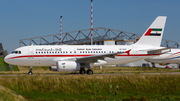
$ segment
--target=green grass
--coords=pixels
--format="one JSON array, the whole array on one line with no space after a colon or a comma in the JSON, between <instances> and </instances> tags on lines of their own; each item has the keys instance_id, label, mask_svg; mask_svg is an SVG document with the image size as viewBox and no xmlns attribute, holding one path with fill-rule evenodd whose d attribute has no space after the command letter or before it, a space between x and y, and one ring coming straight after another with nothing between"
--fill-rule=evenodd
<instances>
[{"instance_id":1,"label":"green grass","mask_svg":"<svg viewBox=\"0 0 180 101\"><path fill-rule=\"evenodd\" d=\"M13 71L19 71L18 66L14 65L13 66Z\"/></svg>"},{"instance_id":2,"label":"green grass","mask_svg":"<svg viewBox=\"0 0 180 101\"><path fill-rule=\"evenodd\" d=\"M16 94L15 94L8 89L6 89L0 86L0 101L28 101L21 96Z\"/></svg>"},{"instance_id":3,"label":"green grass","mask_svg":"<svg viewBox=\"0 0 180 101\"><path fill-rule=\"evenodd\" d=\"M94 74L98 74L111 73L121 73L119 74L133 73L137 74L144 73L160 73L175 72L180 72L180 69L171 69L161 68L145 67L103 67L103 69L99 69L99 67L93 67L92 69ZM70 72L61 72L53 71L49 71L49 67L33 67L33 74L38 74L36 75L41 74L70 74ZM13 69L13 72L0 72L0 74L11 74L9 73L27 74L29 70L29 67L17 66L19 67L13 67L14 71ZM77 73L78 75L79 71L73 73ZM87 71L87 68L86 69Z\"/></svg>"},{"instance_id":4,"label":"green grass","mask_svg":"<svg viewBox=\"0 0 180 101\"><path fill-rule=\"evenodd\" d=\"M30 76L26 75L20 76L1 76L0 79L0 84L21 94L27 99L31 101L36 101L41 100L45 101L54 100L75 100L79 101L90 100L108 100L113 99L118 101L121 100L125 99L129 100L131 99L135 99L139 101L147 101L152 100L160 101L158 100L166 101L173 100L171 101L176 101L180 100L180 75L176 74L145 74L147 75L141 74L137 74L133 75L66 75L44 76L40 75L36 76ZM115 94L116 91L116 96Z\"/></svg>"},{"instance_id":5,"label":"green grass","mask_svg":"<svg viewBox=\"0 0 180 101\"><path fill-rule=\"evenodd\" d=\"M0 71L10 71L10 69L8 64L4 62L4 58L2 57L0 57Z\"/></svg>"},{"instance_id":6,"label":"green grass","mask_svg":"<svg viewBox=\"0 0 180 101\"><path fill-rule=\"evenodd\" d=\"M20 71L8 72L0 72L0 73L5 74L22 74L24 75L10 76L0 76L0 84L23 95L24 98L31 101L37 101L41 100L46 101L52 100L51 101L57 100L61 101L68 100L76 101L99 100L105 100L112 101L112 99L118 101L128 101L132 100L137 101L180 101L180 74L164 74L170 72L180 72L180 69L151 68L153 67L103 67L103 69L99 69L99 67L95 67L92 69L95 74L99 74L108 73L104 75L82 75L78 74L68 75L48 75L50 76L40 75L41 74L57 73L60 74L70 74L68 73L64 73L52 71L49 71L49 67L33 67L33 73L37 75L28 76L27 73L29 71L29 67L22 67L20 66L16 69ZM159 74L140 74L142 73L161 73ZM120 73L115 75L111 75L111 73Z\"/></svg>"},{"instance_id":7,"label":"green grass","mask_svg":"<svg viewBox=\"0 0 180 101\"><path fill-rule=\"evenodd\" d=\"M4 58L2 57L0 57L0 71L11 71L10 66L9 68L9 63L8 65L5 61L4 63ZM13 65L13 71L19 71L18 66Z\"/></svg>"}]
</instances>

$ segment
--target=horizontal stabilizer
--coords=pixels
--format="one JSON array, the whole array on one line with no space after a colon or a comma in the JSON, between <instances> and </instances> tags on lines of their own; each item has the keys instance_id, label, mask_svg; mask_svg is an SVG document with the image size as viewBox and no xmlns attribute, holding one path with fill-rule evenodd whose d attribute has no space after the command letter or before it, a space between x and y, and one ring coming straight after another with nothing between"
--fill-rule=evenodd
<instances>
[{"instance_id":1,"label":"horizontal stabilizer","mask_svg":"<svg viewBox=\"0 0 180 101\"><path fill-rule=\"evenodd\" d=\"M172 48L175 48L173 47L168 47L170 48L165 48L153 50L149 50L148 53L149 54L159 54L159 53L163 54L171 51Z\"/></svg>"}]
</instances>

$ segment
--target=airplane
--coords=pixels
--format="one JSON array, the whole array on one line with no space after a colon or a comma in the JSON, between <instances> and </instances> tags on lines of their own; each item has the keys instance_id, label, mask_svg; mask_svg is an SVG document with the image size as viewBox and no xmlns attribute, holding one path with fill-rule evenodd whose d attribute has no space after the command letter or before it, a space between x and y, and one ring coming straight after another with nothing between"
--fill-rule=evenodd
<instances>
[{"instance_id":1,"label":"airplane","mask_svg":"<svg viewBox=\"0 0 180 101\"><path fill-rule=\"evenodd\" d=\"M159 63L161 65L167 65L172 63L173 65L173 63L176 64L180 64L180 49L171 49L171 51L167 53L161 55L146 59L145 60L152 63L153 67L155 67L155 63Z\"/></svg>"},{"instance_id":2,"label":"airplane","mask_svg":"<svg viewBox=\"0 0 180 101\"><path fill-rule=\"evenodd\" d=\"M149 58L166 53L166 52L170 50L164 47L160 47L166 20L167 16L158 16L142 36L135 44L131 45L38 45L24 46L16 49L10 54L6 56L4 60L5 62L13 65L24 66L30 66L30 69L28 73L30 75L32 75L32 70L33 66L49 66L50 70L53 70L61 72L72 71L79 71L80 74L84 74L86 73L85 68L88 68L87 73L88 74L93 74L93 70L92 72L91 68L93 66L116 65L121 64L137 61Z\"/></svg>"}]
</instances>

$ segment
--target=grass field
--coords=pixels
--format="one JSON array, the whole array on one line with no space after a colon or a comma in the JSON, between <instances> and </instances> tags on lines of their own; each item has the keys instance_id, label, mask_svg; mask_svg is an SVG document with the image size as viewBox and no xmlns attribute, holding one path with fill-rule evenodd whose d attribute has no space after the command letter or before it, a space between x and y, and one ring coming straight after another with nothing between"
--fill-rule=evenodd
<instances>
[{"instance_id":1,"label":"grass field","mask_svg":"<svg viewBox=\"0 0 180 101\"><path fill-rule=\"evenodd\" d=\"M144 73L159 73L174 72L180 72L180 69L172 69L160 68L144 67L103 67L103 69L99 69L99 67L93 67L92 69L94 73L94 74L98 74L113 73L122 73L120 74L129 73L137 73L135 74ZM49 71L49 67L33 67L33 74L70 74L70 72L65 73L65 72ZM12 74L10 73L17 74L27 74L29 70L29 67L25 67L20 66L16 67L16 70L12 71L1 71L0 74ZM78 74L80 72L73 72Z\"/></svg>"},{"instance_id":2,"label":"grass field","mask_svg":"<svg viewBox=\"0 0 180 101\"><path fill-rule=\"evenodd\" d=\"M163 68L141 67L105 67L102 69L97 68L99 67L94 67L93 70L95 74L105 74L103 75L81 75L77 72L73 74L50 71L48 67L34 67L33 70L34 75L27 75L28 70L29 72L29 67L18 67L18 71L9 72L9 71L4 72L0 72L0 73L4 75L9 74L20 74L15 76L0 76L0 84L14 91L19 93L26 99L32 101L69 101L67 100L74 101L93 101L97 100L110 101L116 100L114 101L180 101L180 74L164 74L170 72L180 72L180 69L167 69ZM43 74L55 74L61 74L59 75L40 75ZM160 73L158 74L140 74L142 73ZM119 73L114 75L113 73ZM0 99L2 97L0 94Z\"/></svg>"},{"instance_id":3,"label":"grass field","mask_svg":"<svg viewBox=\"0 0 180 101\"><path fill-rule=\"evenodd\" d=\"M21 96L16 94L15 94L8 89L6 89L0 86L0 101L28 101Z\"/></svg>"},{"instance_id":4,"label":"grass field","mask_svg":"<svg viewBox=\"0 0 180 101\"><path fill-rule=\"evenodd\" d=\"M55 75L50 76L38 75L30 76L26 75L10 76L1 76L0 79L0 85L2 85L21 94L22 96L28 100L34 101L38 101L61 100L78 100L76 101L82 100L80 101L88 100L92 101L93 100L111 100L113 99L117 101L131 101L133 99L137 101L150 101L148 100L157 101L179 101L180 99L180 75L176 74L141 74L127 75L121 74L119 75Z\"/></svg>"}]
</instances>

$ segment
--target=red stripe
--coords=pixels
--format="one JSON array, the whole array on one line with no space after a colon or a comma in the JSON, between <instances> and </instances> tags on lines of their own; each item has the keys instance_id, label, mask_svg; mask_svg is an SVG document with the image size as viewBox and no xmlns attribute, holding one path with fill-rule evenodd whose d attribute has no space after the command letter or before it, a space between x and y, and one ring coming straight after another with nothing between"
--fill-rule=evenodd
<instances>
[{"instance_id":1,"label":"red stripe","mask_svg":"<svg viewBox=\"0 0 180 101\"><path fill-rule=\"evenodd\" d=\"M171 55L170 56L180 53L180 52L176 52L178 53L175 53Z\"/></svg>"},{"instance_id":2,"label":"red stripe","mask_svg":"<svg viewBox=\"0 0 180 101\"><path fill-rule=\"evenodd\" d=\"M34 57L81 57L94 56L94 54L92 55L30 55L20 56L8 58L9 59L21 58ZM115 55L119 57L120 56L149 56L160 55L162 54L136 54L132 55L134 54L130 55L124 54L118 54L120 55Z\"/></svg>"},{"instance_id":3,"label":"red stripe","mask_svg":"<svg viewBox=\"0 0 180 101\"><path fill-rule=\"evenodd\" d=\"M153 29L151 28L149 28L149 29L144 36L149 36L149 35Z\"/></svg>"}]
</instances>

